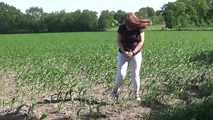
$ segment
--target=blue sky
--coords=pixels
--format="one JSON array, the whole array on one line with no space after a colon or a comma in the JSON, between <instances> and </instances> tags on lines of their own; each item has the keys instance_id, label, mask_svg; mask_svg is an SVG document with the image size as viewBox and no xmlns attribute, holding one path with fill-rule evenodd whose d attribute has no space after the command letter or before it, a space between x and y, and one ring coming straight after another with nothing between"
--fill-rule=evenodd
<instances>
[{"instance_id":1,"label":"blue sky","mask_svg":"<svg viewBox=\"0 0 213 120\"><path fill-rule=\"evenodd\" d=\"M149 6L155 9L155 10L159 10L165 3L177 1L175 0L0 0L0 2L4 2L10 5L12 5L24 12L24 11L30 7L35 6L41 7L46 12L50 12L64 10L68 12L77 10L78 9L82 10L85 9L93 10L99 12L103 10L112 10L116 11L120 9L125 11L128 12L134 12L140 9L140 8Z\"/></svg>"}]
</instances>

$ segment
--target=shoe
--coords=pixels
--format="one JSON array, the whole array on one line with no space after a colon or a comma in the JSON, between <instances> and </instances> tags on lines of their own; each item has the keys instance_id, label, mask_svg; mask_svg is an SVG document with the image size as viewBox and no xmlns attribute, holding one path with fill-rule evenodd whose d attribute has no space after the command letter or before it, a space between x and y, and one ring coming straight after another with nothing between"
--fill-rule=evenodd
<instances>
[{"instance_id":1,"label":"shoe","mask_svg":"<svg viewBox=\"0 0 213 120\"><path fill-rule=\"evenodd\" d=\"M141 101L141 99L139 95L137 94L136 93L135 98L137 101Z\"/></svg>"},{"instance_id":2,"label":"shoe","mask_svg":"<svg viewBox=\"0 0 213 120\"><path fill-rule=\"evenodd\" d=\"M114 92L113 92L112 92L111 96L114 101L118 101L118 96L119 98L118 93Z\"/></svg>"},{"instance_id":3,"label":"shoe","mask_svg":"<svg viewBox=\"0 0 213 120\"><path fill-rule=\"evenodd\" d=\"M142 101L141 100L140 96L136 96L136 100L138 101Z\"/></svg>"}]
</instances>

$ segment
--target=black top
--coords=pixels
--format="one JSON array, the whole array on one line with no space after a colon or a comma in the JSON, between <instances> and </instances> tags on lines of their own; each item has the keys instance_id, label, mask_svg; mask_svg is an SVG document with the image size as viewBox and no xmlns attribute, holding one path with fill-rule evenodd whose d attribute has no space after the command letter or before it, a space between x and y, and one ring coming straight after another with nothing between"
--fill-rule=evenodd
<instances>
[{"instance_id":1,"label":"black top","mask_svg":"<svg viewBox=\"0 0 213 120\"><path fill-rule=\"evenodd\" d=\"M124 50L129 51L133 51L141 40L140 35L141 32L143 32L143 29L138 29L128 30L125 24L119 26L118 32L121 36L121 43L123 46Z\"/></svg>"}]
</instances>

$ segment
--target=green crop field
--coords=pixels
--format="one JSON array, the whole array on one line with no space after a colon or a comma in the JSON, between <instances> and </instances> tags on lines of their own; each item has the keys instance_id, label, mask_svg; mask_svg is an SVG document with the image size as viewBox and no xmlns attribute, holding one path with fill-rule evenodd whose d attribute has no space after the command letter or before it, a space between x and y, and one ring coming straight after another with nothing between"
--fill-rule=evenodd
<instances>
[{"instance_id":1,"label":"green crop field","mask_svg":"<svg viewBox=\"0 0 213 120\"><path fill-rule=\"evenodd\" d=\"M115 74L116 68L116 57L117 53L116 36L116 32L85 32L67 33L23 34L0 35L0 108L5 109L11 109L22 104L28 104L33 105L37 104L41 97L52 96L49 102L54 100L58 101L57 106L60 111L73 111L71 117L75 118L83 115L86 113L96 113L96 117L111 118L121 117L119 115L123 115L127 118L142 119L157 119L161 118L174 119L181 119L180 115L187 119L188 117L203 118L203 120L207 120L206 116L212 117L212 108L213 74L213 46L212 31L183 31L179 32L175 31L170 31L166 32L160 31L145 31L145 44L143 52L143 63L141 73L141 94L142 102L136 104L136 101L132 100L129 94L131 90L129 75L124 82L119 103L115 104L111 101L110 96L111 89ZM146 107L151 108L151 113L145 118L141 114L142 109ZM135 114L129 116L127 109ZM192 114L188 116L187 111ZM196 109L201 107L201 110ZM91 115L88 117L94 117Z\"/></svg>"}]
</instances>

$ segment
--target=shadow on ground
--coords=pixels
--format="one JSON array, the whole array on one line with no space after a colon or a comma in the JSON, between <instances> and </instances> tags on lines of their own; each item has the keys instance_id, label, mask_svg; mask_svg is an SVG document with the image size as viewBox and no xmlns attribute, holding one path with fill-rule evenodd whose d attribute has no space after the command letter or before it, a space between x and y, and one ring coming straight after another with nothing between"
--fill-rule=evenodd
<instances>
[{"instance_id":1,"label":"shadow on ground","mask_svg":"<svg viewBox=\"0 0 213 120\"><path fill-rule=\"evenodd\" d=\"M206 74L202 74L198 76L197 76L194 81L201 81L200 84L196 84L194 83L190 85L188 85L183 94L179 95L179 96L177 99L182 101L181 104L178 104L174 106L167 105L159 105L161 106L160 108L162 109L155 109L158 111L153 113L153 116L151 120L213 120L213 85L211 81L212 80L211 78L206 76ZM192 81L194 80L190 80L188 81Z\"/></svg>"},{"instance_id":2,"label":"shadow on ground","mask_svg":"<svg viewBox=\"0 0 213 120\"><path fill-rule=\"evenodd\" d=\"M106 115L99 112L89 112L91 113L87 113L80 116L80 119L82 120L95 119L105 119L108 117Z\"/></svg>"},{"instance_id":3,"label":"shadow on ground","mask_svg":"<svg viewBox=\"0 0 213 120\"><path fill-rule=\"evenodd\" d=\"M180 108L182 107L177 107L168 109L155 116L156 117L152 120L213 120L213 109L212 111L213 105L213 98L206 98L198 102L195 102L186 106L187 107Z\"/></svg>"},{"instance_id":4,"label":"shadow on ground","mask_svg":"<svg viewBox=\"0 0 213 120\"><path fill-rule=\"evenodd\" d=\"M11 112L13 113L9 113L0 115L0 120L23 120L27 119L27 114L23 113L18 112L20 113Z\"/></svg>"},{"instance_id":5,"label":"shadow on ground","mask_svg":"<svg viewBox=\"0 0 213 120\"><path fill-rule=\"evenodd\" d=\"M34 116L31 116L31 107L27 105L23 104L24 105L21 105L14 110L8 111L0 112L0 120L30 120L28 119L32 120L35 120Z\"/></svg>"},{"instance_id":6,"label":"shadow on ground","mask_svg":"<svg viewBox=\"0 0 213 120\"><path fill-rule=\"evenodd\" d=\"M209 51L210 50L206 51L203 51L200 53L191 57L190 61L192 62L196 62L206 65L212 65L213 63L213 50Z\"/></svg>"}]
</instances>

